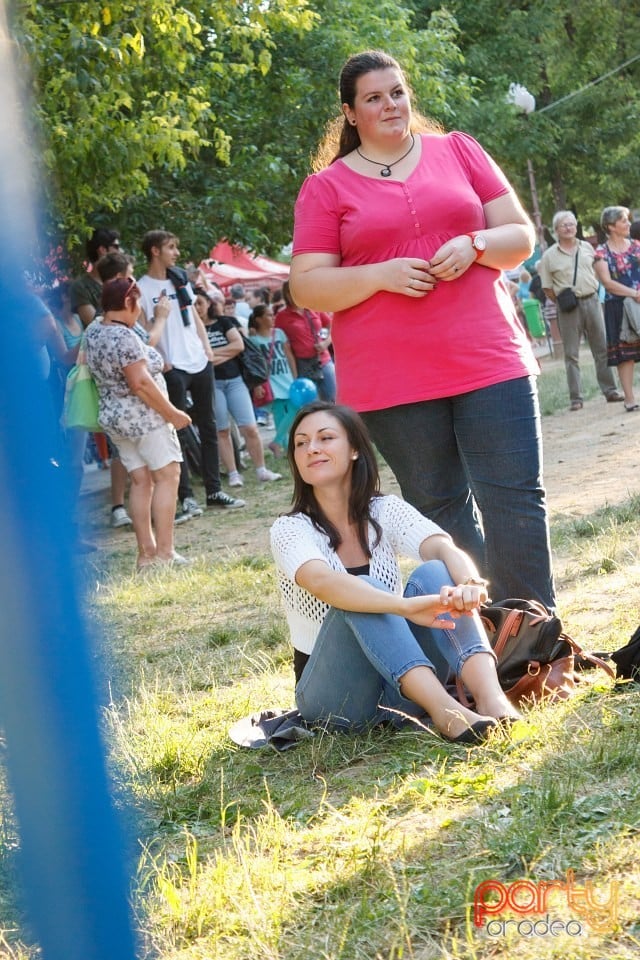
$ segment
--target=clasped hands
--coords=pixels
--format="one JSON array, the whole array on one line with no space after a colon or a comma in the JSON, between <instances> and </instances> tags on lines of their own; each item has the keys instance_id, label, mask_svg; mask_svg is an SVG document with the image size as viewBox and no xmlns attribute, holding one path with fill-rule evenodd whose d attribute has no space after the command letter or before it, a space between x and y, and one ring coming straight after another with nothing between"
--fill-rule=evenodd
<instances>
[{"instance_id":1,"label":"clasped hands","mask_svg":"<svg viewBox=\"0 0 640 960\"><path fill-rule=\"evenodd\" d=\"M440 280L447 282L459 278L476 260L470 237L461 235L453 238L442 245L429 260L417 258L398 258L386 262L383 266L387 269L388 277L383 289L415 298L421 298L434 289Z\"/></svg>"},{"instance_id":2,"label":"clasped hands","mask_svg":"<svg viewBox=\"0 0 640 960\"><path fill-rule=\"evenodd\" d=\"M482 606L488 599L487 586L480 584L462 584L454 586L443 584L438 595L420 595L403 599L406 606L404 613L406 618L420 625L442 629L455 629L455 619L464 616L470 616Z\"/></svg>"}]
</instances>

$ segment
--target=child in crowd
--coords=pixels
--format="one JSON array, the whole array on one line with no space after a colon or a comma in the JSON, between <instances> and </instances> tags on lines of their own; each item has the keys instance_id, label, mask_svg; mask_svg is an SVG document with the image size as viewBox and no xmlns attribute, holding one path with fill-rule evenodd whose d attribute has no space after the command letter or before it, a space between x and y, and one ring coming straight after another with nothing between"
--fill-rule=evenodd
<instances>
[{"instance_id":1,"label":"child in crowd","mask_svg":"<svg viewBox=\"0 0 640 960\"><path fill-rule=\"evenodd\" d=\"M270 372L269 381L274 398L270 405L274 420L275 432L274 438L269 447L276 456L282 456L287 445L289 428L295 414L295 410L289 398L290 387L297 374L294 355L286 335L282 330L275 328L273 310L268 304L259 304L254 309L249 320L249 335L252 342L259 346L269 363Z\"/></svg>"},{"instance_id":2,"label":"child in crowd","mask_svg":"<svg viewBox=\"0 0 640 960\"><path fill-rule=\"evenodd\" d=\"M520 273L518 287L518 291L517 295L520 301L523 301L530 298L530 288L532 279L532 275L524 268Z\"/></svg>"}]
</instances>

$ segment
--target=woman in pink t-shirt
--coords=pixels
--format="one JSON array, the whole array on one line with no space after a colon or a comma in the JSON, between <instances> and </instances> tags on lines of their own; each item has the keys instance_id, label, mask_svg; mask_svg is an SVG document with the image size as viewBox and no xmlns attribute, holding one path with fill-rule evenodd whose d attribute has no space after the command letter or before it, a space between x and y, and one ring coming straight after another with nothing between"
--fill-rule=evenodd
<instances>
[{"instance_id":1,"label":"woman in pink t-shirt","mask_svg":"<svg viewBox=\"0 0 640 960\"><path fill-rule=\"evenodd\" d=\"M405 499L450 532L489 576L494 598L522 596L555 606L545 495L542 483L540 418L535 382L538 367L500 273L531 255L534 228L503 173L474 139L463 133L445 134L412 111L406 82L397 61L377 50L351 56L342 70L340 84L343 118L332 161L306 179L297 200L290 283L295 302L334 314L332 331L339 399L361 411L377 446L397 476ZM326 140L320 154L328 157Z\"/></svg>"}]
</instances>

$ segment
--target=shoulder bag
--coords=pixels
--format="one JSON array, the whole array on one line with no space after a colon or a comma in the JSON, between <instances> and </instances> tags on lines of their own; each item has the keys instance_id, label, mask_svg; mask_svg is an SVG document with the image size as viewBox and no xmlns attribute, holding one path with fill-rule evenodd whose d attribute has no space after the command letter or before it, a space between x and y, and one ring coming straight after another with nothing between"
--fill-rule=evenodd
<instances>
[{"instance_id":1,"label":"shoulder bag","mask_svg":"<svg viewBox=\"0 0 640 960\"><path fill-rule=\"evenodd\" d=\"M577 308L578 300L573 288L576 282L579 251L579 244L576 252L572 287L564 288L558 292L556 299L558 305L563 312L570 312Z\"/></svg>"},{"instance_id":2,"label":"shoulder bag","mask_svg":"<svg viewBox=\"0 0 640 960\"><path fill-rule=\"evenodd\" d=\"M260 348L241 332L244 345L244 349L237 357L240 367L242 377L246 385L250 390L268 380L269 374L269 369L266 358Z\"/></svg>"},{"instance_id":3,"label":"shoulder bag","mask_svg":"<svg viewBox=\"0 0 640 960\"><path fill-rule=\"evenodd\" d=\"M640 682L640 627L638 627L627 644L618 650L610 654L611 660L615 663L616 675L617 679L625 679Z\"/></svg>"},{"instance_id":4,"label":"shoulder bag","mask_svg":"<svg viewBox=\"0 0 640 960\"><path fill-rule=\"evenodd\" d=\"M623 314L619 338L623 342L628 343L640 340L640 304L632 297L624 297L623 308Z\"/></svg>"},{"instance_id":5,"label":"shoulder bag","mask_svg":"<svg viewBox=\"0 0 640 960\"><path fill-rule=\"evenodd\" d=\"M97 388L85 359L85 339L83 335L76 364L70 369L65 381L65 393L61 421L64 429L80 429L92 432L101 432L102 428L98 421L99 407L99 400Z\"/></svg>"},{"instance_id":6,"label":"shoulder bag","mask_svg":"<svg viewBox=\"0 0 640 960\"><path fill-rule=\"evenodd\" d=\"M480 616L497 659L498 679L509 700L516 706L543 700L550 702L567 699L574 693L578 682L575 671L577 657L603 669L611 677L615 676L613 668L598 656L587 652L563 630L561 620L535 600L507 599L498 603L486 604L481 608ZM458 696L462 703L469 703L459 678L457 684Z\"/></svg>"}]
</instances>

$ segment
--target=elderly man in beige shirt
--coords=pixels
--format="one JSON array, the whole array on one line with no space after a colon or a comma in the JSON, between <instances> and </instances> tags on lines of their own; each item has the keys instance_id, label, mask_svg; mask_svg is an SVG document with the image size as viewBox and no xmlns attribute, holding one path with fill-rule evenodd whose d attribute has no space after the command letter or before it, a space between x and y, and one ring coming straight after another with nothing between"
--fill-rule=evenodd
<instances>
[{"instance_id":1,"label":"elderly man in beige shirt","mask_svg":"<svg viewBox=\"0 0 640 960\"><path fill-rule=\"evenodd\" d=\"M556 302L559 328L563 344L566 372L570 398L570 411L582 410L583 402L579 356L581 338L585 336L593 357L599 387L608 402L623 401L623 396L617 389L613 368L607 365L607 344L602 309L598 295L598 281L593 269L594 252L590 243L577 239L577 222L573 212L564 210L554 214L552 226L557 242L547 249L539 262L538 269L545 294ZM557 293L566 288L572 288L577 298L577 306L572 311L563 310L557 300Z\"/></svg>"}]
</instances>

